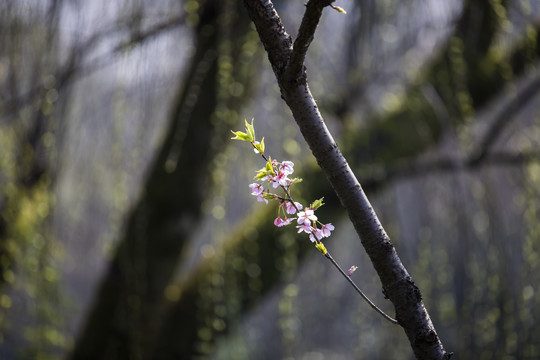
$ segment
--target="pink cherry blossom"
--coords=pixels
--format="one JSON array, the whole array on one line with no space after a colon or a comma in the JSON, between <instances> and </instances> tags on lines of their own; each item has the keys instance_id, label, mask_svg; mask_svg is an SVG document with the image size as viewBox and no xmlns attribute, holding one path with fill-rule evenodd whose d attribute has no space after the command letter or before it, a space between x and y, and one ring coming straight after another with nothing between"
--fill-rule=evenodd
<instances>
[{"instance_id":1,"label":"pink cherry blossom","mask_svg":"<svg viewBox=\"0 0 540 360\"><path fill-rule=\"evenodd\" d=\"M287 178L287 174L283 172L279 172L277 176L277 180L279 184L279 185L283 186L287 186L288 184L289 179Z\"/></svg>"},{"instance_id":2,"label":"pink cherry blossom","mask_svg":"<svg viewBox=\"0 0 540 360\"><path fill-rule=\"evenodd\" d=\"M271 183L274 188L277 188L279 185L277 178L277 175L273 175L271 176L269 175L264 178L263 179L263 180L267 180Z\"/></svg>"},{"instance_id":3,"label":"pink cherry blossom","mask_svg":"<svg viewBox=\"0 0 540 360\"><path fill-rule=\"evenodd\" d=\"M304 232L310 234L313 230L313 229L308 222L306 225L306 223L295 227L299 229L298 232L299 233Z\"/></svg>"},{"instance_id":4,"label":"pink cherry blossom","mask_svg":"<svg viewBox=\"0 0 540 360\"><path fill-rule=\"evenodd\" d=\"M279 179L279 175L272 175L274 176L269 176L268 180L269 180L272 185L274 189L278 187L280 184Z\"/></svg>"},{"instance_id":5,"label":"pink cherry blossom","mask_svg":"<svg viewBox=\"0 0 540 360\"><path fill-rule=\"evenodd\" d=\"M257 183L253 183L248 186L250 187L252 191L252 195L254 195L256 196L264 192L264 187L261 185Z\"/></svg>"},{"instance_id":6,"label":"pink cherry blossom","mask_svg":"<svg viewBox=\"0 0 540 360\"><path fill-rule=\"evenodd\" d=\"M268 204L268 200L264 198L264 187L261 185L257 183L253 183L248 186L252 189L252 195L257 196L257 201L262 202L266 202L264 203Z\"/></svg>"},{"instance_id":7,"label":"pink cherry blossom","mask_svg":"<svg viewBox=\"0 0 540 360\"><path fill-rule=\"evenodd\" d=\"M313 230L309 235L310 240L313 242L319 241L320 240L324 237L321 230L316 228L313 228Z\"/></svg>"},{"instance_id":8,"label":"pink cherry blossom","mask_svg":"<svg viewBox=\"0 0 540 360\"><path fill-rule=\"evenodd\" d=\"M354 272L355 271L359 268L358 267L353 265L353 267L352 265L348 271L349 276L351 276Z\"/></svg>"},{"instance_id":9,"label":"pink cherry blossom","mask_svg":"<svg viewBox=\"0 0 540 360\"><path fill-rule=\"evenodd\" d=\"M332 231L335 229L333 225L330 223L329 223L321 226L321 230L323 238L324 237L328 237L331 235L331 231Z\"/></svg>"},{"instance_id":10,"label":"pink cherry blossom","mask_svg":"<svg viewBox=\"0 0 540 360\"><path fill-rule=\"evenodd\" d=\"M314 214L314 210L310 208L306 208L306 210L304 211L298 212L298 224L306 224L310 225L313 220L313 222L317 221L317 217Z\"/></svg>"},{"instance_id":11,"label":"pink cherry blossom","mask_svg":"<svg viewBox=\"0 0 540 360\"><path fill-rule=\"evenodd\" d=\"M274 188L277 188L278 186L282 186L284 187L289 185L289 183L290 179L288 178L286 173L280 171L277 175L271 176L268 177L268 179Z\"/></svg>"},{"instance_id":12,"label":"pink cherry blossom","mask_svg":"<svg viewBox=\"0 0 540 360\"><path fill-rule=\"evenodd\" d=\"M295 207L294 205L293 207L293 203L289 201L288 201L286 202L285 203L285 208L287 213L290 214L295 214L297 210L297 209L300 210L304 207L299 203L297 202L294 202Z\"/></svg>"},{"instance_id":13,"label":"pink cherry blossom","mask_svg":"<svg viewBox=\"0 0 540 360\"><path fill-rule=\"evenodd\" d=\"M278 227L280 227L288 225L296 218L288 218L282 219L278 216L274 221L274 225Z\"/></svg>"},{"instance_id":14,"label":"pink cherry blossom","mask_svg":"<svg viewBox=\"0 0 540 360\"><path fill-rule=\"evenodd\" d=\"M294 163L290 161L283 161L280 166L279 169L279 171L284 173L288 175L292 174L293 172Z\"/></svg>"}]
</instances>

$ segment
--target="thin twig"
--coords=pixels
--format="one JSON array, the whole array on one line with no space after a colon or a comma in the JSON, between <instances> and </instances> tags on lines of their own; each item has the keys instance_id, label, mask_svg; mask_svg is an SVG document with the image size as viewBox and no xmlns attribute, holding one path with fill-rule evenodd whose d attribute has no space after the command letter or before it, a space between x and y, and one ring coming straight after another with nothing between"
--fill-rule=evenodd
<instances>
[{"instance_id":1,"label":"thin twig","mask_svg":"<svg viewBox=\"0 0 540 360\"><path fill-rule=\"evenodd\" d=\"M323 255L332 262L332 263L361 296L371 307L389 321L394 324L399 324L397 320L394 319L388 315L382 310L375 305L363 292L356 284L352 279L340 266L330 254L327 249ZM273 193L273 196L282 201L289 201L295 209L297 213L300 211L292 197L290 193L289 186L280 185L286 194L286 199ZM315 234L315 229L313 229L312 234L316 244L322 244L322 242L318 239ZM269 161L268 157L263 153L258 152L267 163ZM254 143L251 141L251 145L257 150ZM273 171L277 173L277 171L272 164Z\"/></svg>"},{"instance_id":2,"label":"thin twig","mask_svg":"<svg viewBox=\"0 0 540 360\"><path fill-rule=\"evenodd\" d=\"M376 311L389 321L395 324L399 324L397 320L394 319L388 315L382 310L375 305L362 291L355 283L352 279L339 265L330 254L328 251L324 256L329 259L332 263L346 279L355 289L370 306Z\"/></svg>"}]
</instances>

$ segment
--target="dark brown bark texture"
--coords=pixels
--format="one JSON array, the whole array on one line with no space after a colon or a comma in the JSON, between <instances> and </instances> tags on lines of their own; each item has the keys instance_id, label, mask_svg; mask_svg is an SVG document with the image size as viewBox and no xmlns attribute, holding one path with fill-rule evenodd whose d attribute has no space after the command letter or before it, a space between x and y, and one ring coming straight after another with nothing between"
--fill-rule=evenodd
<instances>
[{"instance_id":1,"label":"dark brown bark texture","mask_svg":"<svg viewBox=\"0 0 540 360\"><path fill-rule=\"evenodd\" d=\"M309 1L306 5L306 11L294 49L289 48L292 41L280 21L271 1L257 0L244 0L248 12L255 25L266 50L279 84L282 96L290 108L303 135L317 161L346 210L381 280L385 294L395 306L397 320L406 332L415 356L419 359L448 359L452 354L445 351L422 301L421 293L403 265L364 192L327 128L309 89L305 69L302 63L311 41L324 7L329 5L331 1Z\"/></svg>"}]
</instances>

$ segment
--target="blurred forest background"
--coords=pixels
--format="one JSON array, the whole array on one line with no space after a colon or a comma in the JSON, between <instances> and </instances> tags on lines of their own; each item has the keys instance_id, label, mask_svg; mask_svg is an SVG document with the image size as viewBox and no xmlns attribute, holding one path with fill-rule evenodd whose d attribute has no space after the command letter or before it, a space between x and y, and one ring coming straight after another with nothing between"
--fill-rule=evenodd
<instances>
[{"instance_id":1,"label":"blurred forest background","mask_svg":"<svg viewBox=\"0 0 540 360\"><path fill-rule=\"evenodd\" d=\"M274 228L276 205L256 203L247 186L262 163L246 144L230 141L230 129L242 130L244 118L252 119L272 158L295 161L295 175L305 179L296 189L303 204L324 196L326 204L317 214L337 227L326 245L343 267L360 266L353 278L374 301L392 316L394 311L341 206L314 161L281 97L270 65L241 1L227 0L41 0L3 0L0 9L0 359L411 359L412 353L404 332L372 311L310 243L291 228ZM425 303L443 343L459 359L540 359L540 82L540 2L533 0L338 0L348 15L326 10L307 57L309 84L331 131L370 198L403 261L423 293ZM274 1L288 31L295 37L304 9L303 0Z\"/></svg>"}]
</instances>

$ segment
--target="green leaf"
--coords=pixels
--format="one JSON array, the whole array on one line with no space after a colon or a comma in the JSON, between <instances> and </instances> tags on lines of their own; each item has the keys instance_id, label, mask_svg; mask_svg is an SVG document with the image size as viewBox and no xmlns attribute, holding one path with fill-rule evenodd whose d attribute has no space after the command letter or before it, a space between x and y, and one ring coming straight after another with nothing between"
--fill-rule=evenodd
<instances>
[{"instance_id":1,"label":"green leaf","mask_svg":"<svg viewBox=\"0 0 540 360\"><path fill-rule=\"evenodd\" d=\"M270 175L274 175L274 170L272 164L272 160L269 156L269 158L266 164L266 169Z\"/></svg>"},{"instance_id":2,"label":"green leaf","mask_svg":"<svg viewBox=\"0 0 540 360\"><path fill-rule=\"evenodd\" d=\"M250 142L254 142L255 140L255 133L253 123L253 118L251 124L248 123L246 119L245 122L247 134L248 137Z\"/></svg>"},{"instance_id":3,"label":"green leaf","mask_svg":"<svg viewBox=\"0 0 540 360\"><path fill-rule=\"evenodd\" d=\"M256 176L253 178L257 180L262 180L266 175L267 177L267 172L265 168L258 170Z\"/></svg>"},{"instance_id":4,"label":"green leaf","mask_svg":"<svg viewBox=\"0 0 540 360\"><path fill-rule=\"evenodd\" d=\"M273 200L277 197L273 194L269 193L265 193L263 196L263 198L267 199L268 200Z\"/></svg>"},{"instance_id":5,"label":"green leaf","mask_svg":"<svg viewBox=\"0 0 540 360\"><path fill-rule=\"evenodd\" d=\"M271 176L275 174L274 170L272 166L272 161L270 157L264 168L257 170L257 175L256 173L255 179L260 180L266 176Z\"/></svg>"},{"instance_id":6,"label":"green leaf","mask_svg":"<svg viewBox=\"0 0 540 360\"><path fill-rule=\"evenodd\" d=\"M248 134L244 133L240 131L237 131L235 132L231 130L231 132L236 136L231 138L231 139L236 140L246 141L250 141Z\"/></svg>"},{"instance_id":7,"label":"green leaf","mask_svg":"<svg viewBox=\"0 0 540 360\"><path fill-rule=\"evenodd\" d=\"M310 206L313 210L315 210L319 208L323 205L324 205L323 201L324 197L314 201Z\"/></svg>"},{"instance_id":8,"label":"green leaf","mask_svg":"<svg viewBox=\"0 0 540 360\"><path fill-rule=\"evenodd\" d=\"M302 182L304 180L301 178L294 178L292 179L291 180L293 184L294 184Z\"/></svg>"}]
</instances>

